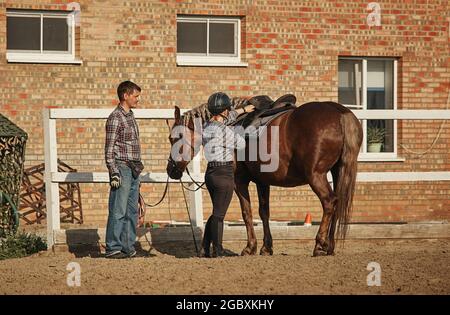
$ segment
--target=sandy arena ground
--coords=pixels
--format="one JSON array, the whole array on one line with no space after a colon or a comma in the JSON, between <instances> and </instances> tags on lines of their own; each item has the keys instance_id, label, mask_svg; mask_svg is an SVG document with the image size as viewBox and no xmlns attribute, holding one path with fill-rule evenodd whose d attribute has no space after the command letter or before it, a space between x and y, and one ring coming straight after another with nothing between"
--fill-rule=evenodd
<instances>
[{"instance_id":1,"label":"sandy arena ground","mask_svg":"<svg viewBox=\"0 0 450 315\"><path fill-rule=\"evenodd\" d=\"M25 258L0 261L0 294L7 294L222 294L390 294L450 294L450 239L426 240L347 241L344 248L338 247L335 256L311 257L313 241L274 241L274 256L229 257L216 259L196 258L193 243L173 243L156 245L148 252L145 247L139 251L142 257L119 260L110 260L103 258L99 252L44 252ZM77 287L69 287L66 282L70 272L66 269L69 262L77 262L81 268L81 285ZM378 262L381 268L381 286L367 286L367 277L371 271L366 269L369 262ZM226 248L239 253L246 242L226 242Z\"/></svg>"}]
</instances>

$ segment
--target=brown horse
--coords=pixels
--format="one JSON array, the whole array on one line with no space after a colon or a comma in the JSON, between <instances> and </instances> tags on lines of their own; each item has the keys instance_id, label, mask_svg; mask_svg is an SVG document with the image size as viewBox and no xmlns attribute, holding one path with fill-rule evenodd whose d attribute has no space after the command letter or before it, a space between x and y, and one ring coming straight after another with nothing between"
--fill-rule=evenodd
<instances>
[{"instance_id":1,"label":"brown horse","mask_svg":"<svg viewBox=\"0 0 450 315\"><path fill-rule=\"evenodd\" d=\"M262 220L264 233L263 245L260 251L261 255L273 254L271 234L269 224L269 204L270 186L292 187L309 184L320 200L323 208L323 215L317 235L313 256L334 254L335 243L335 233L340 238L345 239L350 218L357 171L357 159L362 141L362 130L360 122L350 110L340 104L332 102L310 102L291 110L271 121L265 131L267 137L264 145L271 149L271 134L274 126L278 128L278 168L270 172L262 172L260 167L271 162L269 161L253 160L237 161L235 167L235 191L239 199L248 237L247 246L242 250L242 255L252 255L256 253L257 245L253 222L248 186L250 182L256 183L259 200L259 214ZM194 155L201 143L201 135L193 129L195 117L203 121L210 117L205 104L180 116L180 111L176 106L175 113L175 122L171 130L177 126L186 126L185 142L191 150L190 157ZM167 167L167 173L171 178L180 179L190 159L182 159L179 155L173 158L171 154ZM180 136L172 135L168 138L173 146L179 140ZM327 178L327 174L331 170L334 186L332 190ZM234 99L237 108L244 105L245 99Z\"/></svg>"}]
</instances>

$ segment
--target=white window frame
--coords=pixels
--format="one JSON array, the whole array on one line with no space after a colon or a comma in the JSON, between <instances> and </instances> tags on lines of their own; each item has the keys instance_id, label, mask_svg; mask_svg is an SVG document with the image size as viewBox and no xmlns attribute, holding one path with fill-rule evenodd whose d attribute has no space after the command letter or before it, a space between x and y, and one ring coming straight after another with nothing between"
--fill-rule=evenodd
<instances>
[{"instance_id":1,"label":"white window frame","mask_svg":"<svg viewBox=\"0 0 450 315\"><path fill-rule=\"evenodd\" d=\"M362 73L361 86L362 91L361 100L361 105L349 104L342 104L353 111L362 110L367 110L367 60L386 60L393 61L393 107L393 111L397 110L397 99L398 59L394 58L363 57L362 57L339 57L338 60L353 60L362 62L361 75ZM393 119L393 152L367 152L367 119L362 120L363 134L363 141L360 154L359 155L359 160L364 161L384 161L382 160L391 161L399 161L397 153L398 142L397 135L398 137L397 120Z\"/></svg>"},{"instance_id":2,"label":"white window frame","mask_svg":"<svg viewBox=\"0 0 450 315\"><path fill-rule=\"evenodd\" d=\"M8 62L27 63L59 63L82 64L81 60L77 60L75 56L75 12L53 12L33 10L34 11L14 10L8 10L6 14L7 17L40 17L40 51L38 52L34 50L7 50L6 56ZM69 49L65 52L55 51L43 51L43 19L45 18L57 18L66 17L69 23L68 36Z\"/></svg>"},{"instance_id":3,"label":"white window frame","mask_svg":"<svg viewBox=\"0 0 450 315\"><path fill-rule=\"evenodd\" d=\"M209 16L201 17L193 17L179 16L176 23L181 22L187 23L192 22L205 22L207 25L206 43L207 47L207 54L185 53L181 53L177 52L177 65L184 66L232 66L245 67L249 64L241 62L241 20L238 18L214 17ZM209 54L209 24L218 22L234 24L235 26L234 31L235 50L234 54L229 55L223 54Z\"/></svg>"}]
</instances>

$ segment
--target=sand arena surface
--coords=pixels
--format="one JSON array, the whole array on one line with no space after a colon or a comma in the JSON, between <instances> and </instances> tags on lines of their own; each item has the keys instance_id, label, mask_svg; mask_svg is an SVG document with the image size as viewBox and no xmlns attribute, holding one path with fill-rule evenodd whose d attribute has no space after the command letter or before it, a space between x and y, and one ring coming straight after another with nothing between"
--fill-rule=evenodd
<instances>
[{"instance_id":1,"label":"sand arena surface","mask_svg":"<svg viewBox=\"0 0 450 315\"><path fill-rule=\"evenodd\" d=\"M335 256L311 257L314 243L310 241L274 241L274 256L263 256L231 257L215 259L199 258L195 257L195 250L192 242L174 242L156 245L148 252L149 246L144 246L139 252L141 257L119 260L104 259L99 251L81 252L44 252L25 258L0 261L0 294L7 294L221 294L295 294L450 294L450 240L444 238L438 240L347 240L343 249L338 243ZM77 262L81 266L80 287L69 287L66 282L70 272L66 268L70 262ZM371 271L366 269L369 262L377 262L381 268L381 286L367 286L367 277ZM226 242L225 247L237 253L243 249L245 242Z\"/></svg>"}]
</instances>

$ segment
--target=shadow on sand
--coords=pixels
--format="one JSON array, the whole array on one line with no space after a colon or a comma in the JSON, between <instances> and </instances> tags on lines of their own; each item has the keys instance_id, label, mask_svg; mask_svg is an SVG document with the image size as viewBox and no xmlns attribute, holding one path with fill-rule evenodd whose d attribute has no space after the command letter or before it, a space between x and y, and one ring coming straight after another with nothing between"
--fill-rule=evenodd
<instances>
[{"instance_id":1,"label":"shadow on sand","mask_svg":"<svg viewBox=\"0 0 450 315\"><path fill-rule=\"evenodd\" d=\"M168 226L160 228L139 228L137 232L137 241L135 247L137 253L137 257L150 257L157 256L158 253L173 256L177 258L186 258L197 257L201 247L202 233L202 229L197 227L192 230L190 226ZM69 229L65 231L67 248L69 252L73 254L78 258L86 257L97 258L104 258L104 253L105 249L104 244L104 229L97 229Z\"/></svg>"}]
</instances>

